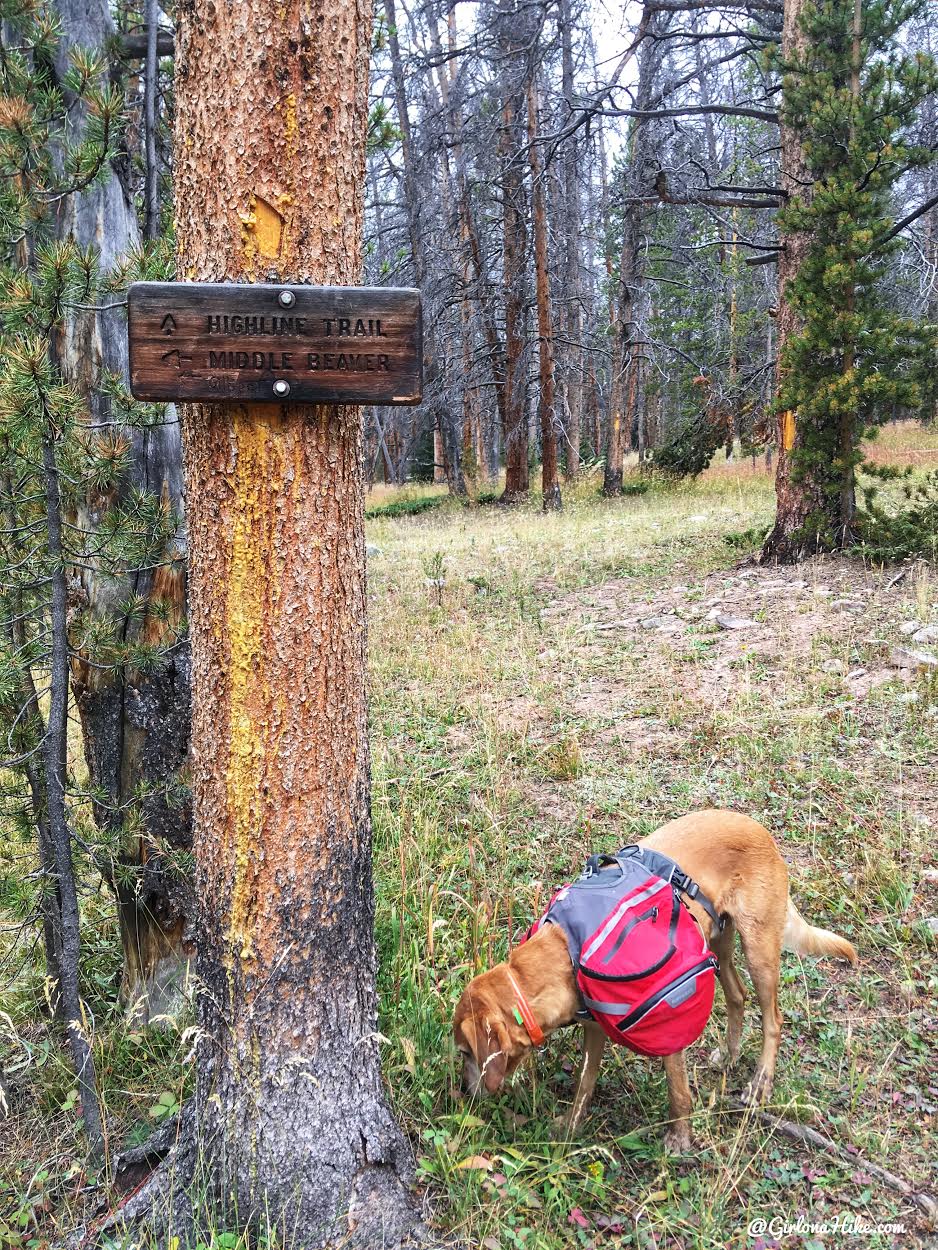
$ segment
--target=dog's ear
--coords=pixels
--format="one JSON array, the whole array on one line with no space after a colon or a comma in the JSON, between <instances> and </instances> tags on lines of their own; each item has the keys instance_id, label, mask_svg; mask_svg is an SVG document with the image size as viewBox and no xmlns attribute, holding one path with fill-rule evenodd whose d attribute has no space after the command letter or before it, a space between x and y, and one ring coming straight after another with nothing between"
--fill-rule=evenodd
<instances>
[{"instance_id":1,"label":"dog's ear","mask_svg":"<svg viewBox=\"0 0 938 1250\"><path fill-rule=\"evenodd\" d=\"M497 1091L505 1079L510 1041L507 1031L501 1021L486 1014L480 1017L474 1015L462 1021L462 1031L475 1057L486 1091L491 1094Z\"/></svg>"}]
</instances>

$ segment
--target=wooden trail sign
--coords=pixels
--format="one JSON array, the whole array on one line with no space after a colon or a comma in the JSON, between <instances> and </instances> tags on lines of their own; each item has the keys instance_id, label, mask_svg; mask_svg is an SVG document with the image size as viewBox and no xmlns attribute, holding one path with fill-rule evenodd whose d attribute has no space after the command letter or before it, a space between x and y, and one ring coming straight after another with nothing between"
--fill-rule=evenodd
<instances>
[{"instance_id":1,"label":"wooden trail sign","mask_svg":"<svg viewBox=\"0 0 938 1250\"><path fill-rule=\"evenodd\" d=\"M140 400L176 400L374 404L417 404L422 398L422 331L420 293L415 289L221 283L139 283L128 288L128 315L131 393Z\"/></svg>"}]
</instances>

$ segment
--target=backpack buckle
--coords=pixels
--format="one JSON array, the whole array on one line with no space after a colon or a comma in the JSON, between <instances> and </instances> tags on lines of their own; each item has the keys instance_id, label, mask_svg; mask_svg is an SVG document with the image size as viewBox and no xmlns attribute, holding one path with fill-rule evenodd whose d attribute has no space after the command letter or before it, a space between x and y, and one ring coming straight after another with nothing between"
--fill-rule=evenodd
<instances>
[{"instance_id":1,"label":"backpack buckle","mask_svg":"<svg viewBox=\"0 0 938 1250\"><path fill-rule=\"evenodd\" d=\"M699 892L699 887L697 883L682 871L677 871L672 874L671 882L678 890L692 900L696 899Z\"/></svg>"}]
</instances>

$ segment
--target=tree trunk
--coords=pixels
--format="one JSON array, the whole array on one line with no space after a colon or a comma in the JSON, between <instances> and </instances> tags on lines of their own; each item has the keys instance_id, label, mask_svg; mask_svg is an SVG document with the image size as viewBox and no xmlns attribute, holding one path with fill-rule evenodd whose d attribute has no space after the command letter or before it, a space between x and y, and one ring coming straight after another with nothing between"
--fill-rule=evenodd
<instances>
[{"instance_id":1,"label":"tree trunk","mask_svg":"<svg viewBox=\"0 0 938 1250\"><path fill-rule=\"evenodd\" d=\"M80 997L79 974L80 950L80 917L72 851L72 837L66 807L69 660L67 629L68 596L65 566L63 560L61 495L51 415L43 413L42 464L45 490L46 524L51 598L49 627L51 635L48 717L43 742L44 796L48 827L54 853L59 900L61 945L59 955L61 1013L75 1070L85 1131L93 1156L100 1156L104 1146L104 1129L99 1101L89 1026Z\"/></svg>"},{"instance_id":2,"label":"tree trunk","mask_svg":"<svg viewBox=\"0 0 938 1250\"><path fill-rule=\"evenodd\" d=\"M799 446L797 413L783 409L778 417L776 484L777 506L775 525L763 545L762 562L794 563L812 549L810 534L805 530L810 516L825 510L825 496L820 484L812 481L809 472L792 473L792 454ZM802 331L803 323L786 297L788 283L795 277L806 255L810 242L808 235L789 233L778 259L778 308L776 321L777 385L781 385L784 374L782 360L787 342ZM788 193L790 203L793 198L807 200L811 193L811 180L798 132L783 121L780 128L781 156L781 185ZM799 22L808 0L785 0L782 39L783 60L804 50L806 39Z\"/></svg>"},{"instance_id":3,"label":"tree trunk","mask_svg":"<svg viewBox=\"0 0 938 1250\"><path fill-rule=\"evenodd\" d=\"M79 651L72 659L72 686L81 720L85 755L93 784L107 797L93 805L98 825L121 833L137 787L146 786L150 796L137 806L143 822L132 822L133 832L122 833L120 863L131 872L119 872L114 883L124 957L121 997L146 1020L178 1009L189 963L183 936L192 908L189 884L166 866L157 849L161 843L186 851L192 843L189 805L169 795L177 773L187 760L189 739L189 642L179 640L155 669L144 675L127 668L107 669L89 664ZM72 575L87 612L111 622L117 636L127 641L170 642L186 613L184 546L181 536L165 554L166 566L117 578L83 566ZM103 423L110 418L110 399L96 389L103 368L127 378L126 320L118 311L72 311L57 345L58 364L64 376L88 399L90 421ZM116 172L110 168L100 182L62 200L56 225L59 235L98 249L102 269L111 269L141 243L134 208ZM132 434L131 462L124 489L159 493L173 513L181 517L183 506L180 433L170 407L162 424ZM70 47L101 49L115 33L107 0L56 0L62 31L57 70L63 76ZM89 495L73 521L92 534L108 501ZM143 617L128 618L123 607L132 596L147 604Z\"/></svg>"},{"instance_id":4,"label":"tree trunk","mask_svg":"<svg viewBox=\"0 0 938 1250\"><path fill-rule=\"evenodd\" d=\"M410 1151L387 1106L378 1057L365 682L365 575L360 410L347 406L185 405L183 425L191 556L195 853L199 908L200 1040L197 1097L202 1182L228 1220L272 1224L291 1247L394 1245L413 1221ZM181 12L177 54L176 212L181 273L196 279L353 284L360 275L371 6L337 2L313 13L301 0L264 0L228 7L201 0ZM217 143L219 121L237 141Z\"/></svg>"},{"instance_id":5,"label":"tree trunk","mask_svg":"<svg viewBox=\"0 0 938 1250\"><path fill-rule=\"evenodd\" d=\"M407 104L407 95L398 36L394 0L383 0L388 36L396 108L401 136L404 201L416 285L424 294L425 309L424 330L424 376L434 441L434 482L447 481L451 493L464 498L467 492L461 461L461 425L456 422L445 392L441 366L442 346L439 340L443 318L441 310L434 306L433 291L428 285L428 251L430 246L421 209L421 192Z\"/></svg>"},{"instance_id":6,"label":"tree trunk","mask_svg":"<svg viewBox=\"0 0 938 1250\"><path fill-rule=\"evenodd\" d=\"M499 144L503 209L504 311L505 315L504 434L506 469L505 486L501 501L509 504L526 499L529 490L528 432L524 359L525 333L526 208L521 161L522 157L521 106L524 96L524 86L518 84L518 40L513 27L521 18L506 1L502 0L498 12L497 42L502 60L501 88L502 100L502 121Z\"/></svg>"},{"instance_id":7,"label":"tree trunk","mask_svg":"<svg viewBox=\"0 0 938 1250\"><path fill-rule=\"evenodd\" d=\"M562 505L558 474L558 454L556 420L555 364L553 342L553 320L549 280L546 199L543 183L544 174L536 141L538 128L538 93L533 77L528 86L528 133L532 188L532 221L534 242L539 353L539 378L540 386L538 404L542 450L542 490L544 511L560 510Z\"/></svg>"},{"instance_id":8,"label":"tree trunk","mask_svg":"<svg viewBox=\"0 0 938 1250\"><path fill-rule=\"evenodd\" d=\"M45 973L51 988L49 997L52 1014L61 1020L62 935L61 894L59 889L56 856L45 795L45 778L40 750L35 752L23 764L28 790L32 818L35 823L40 873L39 899L42 918ZM18 701L24 738L33 746L41 745L45 729L40 698L31 668L27 666L22 671ZM5 473L2 483L4 533L0 537L6 567L15 567L28 556L25 541L31 542L17 524L13 505L14 487ZM7 642L13 654L26 654L28 641L26 625L27 615L23 592L10 586L7 591L12 615L5 627ZM10 456L4 448L4 457Z\"/></svg>"},{"instance_id":9,"label":"tree trunk","mask_svg":"<svg viewBox=\"0 0 938 1250\"><path fill-rule=\"evenodd\" d=\"M643 296L644 278L641 256L643 206L639 200L648 194L646 182L649 135L649 122L637 117L632 124L629 159L624 181L625 201L622 211L622 235L614 332L612 379L603 489L603 494L612 498L622 491L624 449L631 444L631 429L640 400L640 374L643 349L639 315ZM655 75L662 54L651 32L641 45L634 108L645 111L650 106ZM639 412L638 444L640 460L644 454L644 432ZM650 20L647 8L642 17L643 26Z\"/></svg>"},{"instance_id":10,"label":"tree trunk","mask_svg":"<svg viewBox=\"0 0 938 1250\"><path fill-rule=\"evenodd\" d=\"M576 136L570 136L566 142L562 162L563 226L564 254L563 258L566 343L564 355L563 385L566 434L565 475L568 481L574 481L579 472L584 390L581 341L582 327L580 284L580 211ZM564 117L565 122L573 115L574 107L573 97L574 83L571 0L559 0L559 19L561 26L562 90L565 108Z\"/></svg>"}]
</instances>

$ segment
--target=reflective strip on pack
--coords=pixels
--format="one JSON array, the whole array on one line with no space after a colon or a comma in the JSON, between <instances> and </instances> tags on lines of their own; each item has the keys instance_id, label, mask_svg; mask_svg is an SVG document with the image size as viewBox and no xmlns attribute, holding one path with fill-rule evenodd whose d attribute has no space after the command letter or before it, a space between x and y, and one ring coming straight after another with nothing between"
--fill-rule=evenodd
<instances>
[{"instance_id":1,"label":"reflective strip on pack","mask_svg":"<svg viewBox=\"0 0 938 1250\"><path fill-rule=\"evenodd\" d=\"M623 1012L627 1013L630 1009L630 1004L621 1001L611 1002L606 1002L593 999L581 995L581 999L585 1007L592 1011L604 1014L614 1014Z\"/></svg>"}]
</instances>

